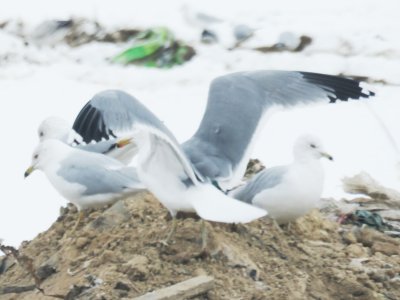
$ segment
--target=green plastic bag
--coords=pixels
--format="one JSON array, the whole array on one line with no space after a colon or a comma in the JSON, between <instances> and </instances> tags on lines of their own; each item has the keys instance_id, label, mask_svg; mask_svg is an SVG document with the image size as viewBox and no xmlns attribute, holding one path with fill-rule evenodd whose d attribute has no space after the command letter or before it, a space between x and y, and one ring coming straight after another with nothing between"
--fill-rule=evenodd
<instances>
[{"instance_id":1,"label":"green plastic bag","mask_svg":"<svg viewBox=\"0 0 400 300\"><path fill-rule=\"evenodd\" d=\"M164 27L160 27L147 30L138 35L135 40L133 46L114 57L112 61L116 63L126 64L133 63L148 67L169 68L173 66L182 64L191 58L195 53L192 47L184 45L180 42L175 40L171 31Z\"/></svg>"}]
</instances>

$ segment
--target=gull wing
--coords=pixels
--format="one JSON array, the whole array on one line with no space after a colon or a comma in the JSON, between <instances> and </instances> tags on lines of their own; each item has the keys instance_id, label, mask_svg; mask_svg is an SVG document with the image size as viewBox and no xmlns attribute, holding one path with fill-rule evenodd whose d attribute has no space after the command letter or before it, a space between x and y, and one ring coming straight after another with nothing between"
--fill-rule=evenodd
<instances>
[{"instance_id":1,"label":"gull wing","mask_svg":"<svg viewBox=\"0 0 400 300\"><path fill-rule=\"evenodd\" d=\"M183 145L183 149L196 168L203 176L214 180L239 181L244 173L245 169L256 134L274 107L286 108L315 103L334 103L338 101L343 101L364 99L374 96L373 92L363 89L358 81L342 77L315 73L291 71L255 71L235 73L219 77L213 80L210 87L206 110L197 132L187 141Z\"/></svg>"}]
</instances>

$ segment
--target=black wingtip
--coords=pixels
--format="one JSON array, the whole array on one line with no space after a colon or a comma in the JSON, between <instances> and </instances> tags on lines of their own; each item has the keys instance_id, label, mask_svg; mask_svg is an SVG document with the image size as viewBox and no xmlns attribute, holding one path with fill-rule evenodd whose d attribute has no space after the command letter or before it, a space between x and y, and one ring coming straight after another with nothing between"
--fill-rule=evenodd
<instances>
[{"instance_id":1,"label":"black wingtip","mask_svg":"<svg viewBox=\"0 0 400 300\"><path fill-rule=\"evenodd\" d=\"M329 93L328 97L330 101L330 103L334 103L338 100L342 101L355 100L359 100L363 98L369 98L375 96L374 92L365 89L360 85L363 84L359 81L344 77L324 74L305 72L298 72L301 73L304 79L310 83L317 85L328 93Z\"/></svg>"},{"instance_id":2,"label":"black wingtip","mask_svg":"<svg viewBox=\"0 0 400 300\"><path fill-rule=\"evenodd\" d=\"M90 104L90 100L81 110L76 118L72 127L82 138L85 143L89 143L93 141L99 142L104 138L109 139L111 134L111 136L115 137L112 131L108 129L104 122L103 117L100 111Z\"/></svg>"}]
</instances>

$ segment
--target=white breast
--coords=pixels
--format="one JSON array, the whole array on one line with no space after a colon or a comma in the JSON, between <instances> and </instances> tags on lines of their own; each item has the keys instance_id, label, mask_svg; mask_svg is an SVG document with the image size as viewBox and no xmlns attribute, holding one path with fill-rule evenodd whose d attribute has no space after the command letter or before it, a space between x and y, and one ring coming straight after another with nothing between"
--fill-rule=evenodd
<instances>
[{"instance_id":1,"label":"white breast","mask_svg":"<svg viewBox=\"0 0 400 300\"><path fill-rule=\"evenodd\" d=\"M302 163L296 163L291 166L289 171L284 177L281 183L273 188L264 190L254 197L253 204L267 210L270 216L277 220L278 223L286 223L294 220L304 215L314 208L322 193L323 185L323 170L319 161L313 161L306 164Z\"/></svg>"}]
</instances>

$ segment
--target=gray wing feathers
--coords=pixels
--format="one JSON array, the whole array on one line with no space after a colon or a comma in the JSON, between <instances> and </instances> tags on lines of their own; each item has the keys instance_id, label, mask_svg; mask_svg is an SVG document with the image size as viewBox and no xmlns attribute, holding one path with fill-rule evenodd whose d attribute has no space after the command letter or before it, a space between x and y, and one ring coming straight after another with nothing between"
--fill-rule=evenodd
<instances>
[{"instance_id":1,"label":"gray wing feathers","mask_svg":"<svg viewBox=\"0 0 400 300\"><path fill-rule=\"evenodd\" d=\"M57 174L66 180L72 183L77 183L83 185L86 189L82 195L93 195L107 193L123 193L130 189L143 189L143 187L139 180L135 169L131 167L120 168L114 170L101 167L101 162L98 160L102 158L108 161L108 157L100 155L94 160L84 158L84 157L72 155L72 156L61 162L61 167ZM120 164L116 161L115 161L115 166Z\"/></svg>"},{"instance_id":2,"label":"gray wing feathers","mask_svg":"<svg viewBox=\"0 0 400 300\"><path fill-rule=\"evenodd\" d=\"M130 130L135 122L140 122L146 124L154 124L156 125L161 122L145 107L134 97L122 91L114 90L107 90L109 91L104 91L95 95L91 101L92 106L98 110L102 115L105 125L111 129L117 131L126 131Z\"/></svg>"},{"instance_id":3,"label":"gray wing feathers","mask_svg":"<svg viewBox=\"0 0 400 300\"><path fill-rule=\"evenodd\" d=\"M263 93L252 80L242 77L239 82L236 76L223 76L214 80L211 85L206 110L200 125L197 131L193 137L182 145L184 150L199 172L204 176L212 178L228 176L234 166L240 161L247 146L250 142L257 127L264 110L265 104ZM216 166L219 170L217 175L211 166Z\"/></svg>"},{"instance_id":4,"label":"gray wing feathers","mask_svg":"<svg viewBox=\"0 0 400 300\"><path fill-rule=\"evenodd\" d=\"M256 195L262 191L268 189L272 188L278 185L282 182L282 179L288 169L286 166L279 166L267 169L266 169L257 174L251 179L242 186L230 192L230 196L234 198L242 201L247 203L251 203Z\"/></svg>"},{"instance_id":5,"label":"gray wing feathers","mask_svg":"<svg viewBox=\"0 0 400 300\"><path fill-rule=\"evenodd\" d=\"M82 109L75 120L72 128L83 138L84 142L89 143L94 140L98 142L104 139L109 139L117 136L121 133L126 133L132 130L135 125L139 123L155 127L173 139L173 136L160 120L149 110L134 97L120 90L108 90L96 94Z\"/></svg>"},{"instance_id":6,"label":"gray wing feathers","mask_svg":"<svg viewBox=\"0 0 400 300\"><path fill-rule=\"evenodd\" d=\"M254 71L234 73L217 78L211 83L206 110L200 125L197 131L192 138L183 144L184 150L202 175L214 179L218 177L226 177L235 171L245 154L265 112L270 108L274 106L290 107L305 103L320 102L333 102L340 100L367 98L375 94L362 89L359 82L346 78L316 73L283 71ZM216 166L221 169L216 175L212 165Z\"/></svg>"}]
</instances>

